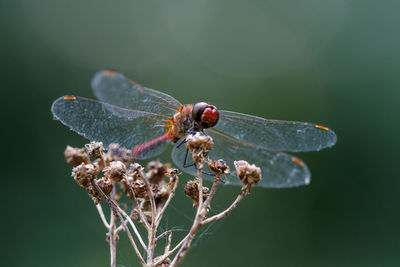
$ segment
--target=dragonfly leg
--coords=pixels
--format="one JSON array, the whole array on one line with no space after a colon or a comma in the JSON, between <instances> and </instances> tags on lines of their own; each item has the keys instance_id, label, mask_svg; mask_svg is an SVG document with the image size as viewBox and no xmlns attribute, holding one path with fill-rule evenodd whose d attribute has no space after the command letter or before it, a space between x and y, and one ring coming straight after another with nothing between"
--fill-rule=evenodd
<instances>
[{"instance_id":1,"label":"dragonfly leg","mask_svg":"<svg viewBox=\"0 0 400 267\"><path fill-rule=\"evenodd\" d=\"M186 136L183 140L178 143L176 147L179 148L188 141L186 139Z\"/></svg>"},{"instance_id":2,"label":"dragonfly leg","mask_svg":"<svg viewBox=\"0 0 400 267\"><path fill-rule=\"evenodd\" d=\"M195 163L187 164L187 159L189 150L187 148L186 150L183 164L183 168L188 168L194 166L195 166L196 170L197 169Z\"/></svg>"},{"instance_id":3,"label":"dragonfly leg","mask_svg":"<svg viewBox=\"0 0 400 267\"><path fill-rule=\"evenodd\" d=\"M187 162L188 154L189 150L187 149L186 149L183 165L182 167L184 168L195 167L193 168L197 169L197 167L195 163L188 164ZM216 175L205 171L202 171L203 174L210 176L214 176Z\"/></svg>"}]
</instances>

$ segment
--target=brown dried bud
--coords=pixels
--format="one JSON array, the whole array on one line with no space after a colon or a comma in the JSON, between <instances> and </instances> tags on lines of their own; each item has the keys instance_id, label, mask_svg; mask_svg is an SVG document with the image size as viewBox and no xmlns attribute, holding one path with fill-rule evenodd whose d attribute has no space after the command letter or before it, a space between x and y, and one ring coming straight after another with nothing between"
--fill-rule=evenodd
<instances>
[{"instance_id":1,"label":"brown dried bud","mask_svg":"<svg viewBox=\"0 0 400 267\"><path fill-rule=\"evenodd\" d=\"M193 206L193 207L197 208L199 204L199 191L198 187L199 183L199 179L197 178L193 180L189 180L185 186L184 189L185 194L194 201ZM205 200L209 191L209 188L205 187L203 187L203 200Z\"/></svg>"},{"instance_id":2,"label":"brown dried bud","mask_svg":"<svg viewBox=\"0 0 400 267\"><path fill-rule=\"evenodd\" d=\"M133 182L132 186L134 190L135 196L138 198L146 198L147 196L147 189L145 184L143 180L138 179Z\"/></svg>"},{"instance_id":3,"label":"brown dried bud","mask_svg":"<svg viewBox=\"0 0 400 267\"><path fill-rule=\"evenodd\" d=\"M90 184L86 189L88 193L91 197L95 204L95 205L99 204L99 203L102 198L101 194L94 186Z\"/></svg>"},{"instance_id":4,"label":"brown dried bud","mask_svg":"<svg viewBox=\"0 0 400 267\"><path fill-rule=\"evenodd\" d=\"M160 184L151 184L151 188L157 205L164 203L167 199L171 193L171 188L164 182Z\"/></svg>"},{"instance_id":5,"label":"brown dried bud","mask_svg":"<svg viewBox=\"0 0 400 267\"><path fill-rule=\"evenodd\" d=\"M125 164L119 161L112 161L114 162L110 162L110 165L104 168L103 171L105 175L106 176L115 181L118 182L122 180L126 174L126 168Z\"/></svg>"},{"instance_id":6,"label":"brown dried bud","mask_svg":"<svg viewBox=\"0 0 400 267\"><path fill-rule=\"evenodd\" d=\"M91 180L96 178L98 174L98 169L92 164L86 164L86 166L83 162L82 164L72 169L72 173L71 175L74 179L81 187L85 187L85 188L89 186L91 182Z\"/></svg>"},{"instance_id":7,"label":"brown dried bud","mask_svg":"<svg viewBox=\"0 0 400 267\"><path fill-rule=\"evenodd\" d=\"M110 194L113 188L113 185L111 180L106 177L103 177L97 181L97 183L102 190L106 195Z\"/></svg>"},{"instance_id":8,"label":"brown dried bud","mask_svg":"<svg viewBox=\"0 0 400 267\"><path fill-rule=\"evenodd\" d=\"M209 136L199 132L198 132L194 135L188 135L186 138L186 145L192 155L192 157L195 163L199 163L201 164L204 162L205 158L210 151L214 144L213 139Z\"/></svg>"},{"instance_id":9,"label":"brown dried bud","mask_svg":"<svg viewBox=\"0 0 400 267\"><path fill-rule=\"evenodd\" d=\"M139 174L140 175L144 168L139 164L137 163L133 163L129 165L128 175L133 176L135 178L137 178Z\"/></svg>"},{"instance_id":10,"label":"brown dried bud","mask_svg":"<svg viewBox=\"0 0 400 267\"><path fill-rule=\"evenodd\" d=\"M243 160L238 160L240 161L234 161L234 163L236 170L236 174L241 182L247 185L247 184L252 186L257 184L260 181L261 177L261 169L253 164L251 166L248 162Z\"/></svg>"},{"instance_id":11,"label":"brown dried bud","mask_svg":"<svg viewBox=\"0 0 400 267\"><path fill-rule=\"evenodd\" d=\"M178 175L179 171L178 169L174 168L170 169L168 169L166 176L171 177L176 177Z\"/></svg>"},{"instance_id":12,"label":"brown dried bud","mask_svg":"<svg viewBox=\"0 0 400 267\"><path fill-rule=\"evenodd\" d=\"M149 162L146 168L148 170L147 175L149 177L149 181L154 184L156 184L163 180L163 179L167 172L170 167L170 164L163 164L158 160L153 161Z\"/></svg>"},{"instance_id":13,"label":"brown dried bud","mask_svg":"<svg viewBox=\"0 0 400 267\"><path fill-rule=\"evenodd\" d=\"M85 147L86 151L90 157L95 158L101 158L103 154L103 143L101 142L96 142L92 141L90 144L86 144Z\"/></svg>"},{"instance_id":14,"label":"brown dried bud","mask_svg":"<svg viewBox=\"0 0 400 267\"><path fill-rule=\"evenodd\" d=\"M230 168L229 168L224 160L220 159L217 161L213 161L209 159L208 161L208 165L209 167L214 173L219 174L229 174L230 172Z\"/></svg>"},{"instance_id":15,"label":"brown dried bud","mask_svg":"<svg viewBox=\"0 0 400 267\"><path fill-rule=\"evenodd\" d=\"M90 162L89 157L84 148L74 148L70 146L67 146L64 152L65 160L66 158L67 163L73 166L77 166L81 164L82 163L88 164Z\"/></svg>"}]
</instances>

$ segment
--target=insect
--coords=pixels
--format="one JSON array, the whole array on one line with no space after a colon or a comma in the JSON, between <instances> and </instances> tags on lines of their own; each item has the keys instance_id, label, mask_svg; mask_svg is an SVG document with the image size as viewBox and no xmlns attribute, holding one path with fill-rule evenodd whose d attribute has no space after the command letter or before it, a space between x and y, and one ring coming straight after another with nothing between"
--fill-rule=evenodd
<instances>
[{"instance_id":1,"label":"insect","mask_svg":"<svg viewBox=\"0 0 400 267\"><path fill-rule=\"evenodd\" d=\"M132 158L139 159L145 159L157 156L164 151L168 144L176 143L184 138L190 132L202 131L213 138L214 146L208 156L214 160L222 158L227 162L228 166L233 166L233 161L242 159L261 167L263 177L257 186L278 188L304 185L310 183L310 171L304 162L298 158L283 152L294 152L317 151L324 148L333 146L337 139L335 133L327 127L311 123L263 119L265 118L223 110L218 110L215 106L202 102L192 105L183 105L176 99L164 93L143 86L126 78L123 74L110 70L104 70L95 74L91 84L96 96L100 101L71 95L63 96L54 101L51 109L54 117L74 131L90 140L101 141L106 146L112 143L116 143L131 150ZM172 158L175 164L181 167L185 159L186 149L175 145L172 151ZM225 184L242 185L234 173L225 176ZM192 175L197 175L197 170L193 167L182 169ZM212 181L214 177L203 177Z\"/></svg>"}]
</instances>

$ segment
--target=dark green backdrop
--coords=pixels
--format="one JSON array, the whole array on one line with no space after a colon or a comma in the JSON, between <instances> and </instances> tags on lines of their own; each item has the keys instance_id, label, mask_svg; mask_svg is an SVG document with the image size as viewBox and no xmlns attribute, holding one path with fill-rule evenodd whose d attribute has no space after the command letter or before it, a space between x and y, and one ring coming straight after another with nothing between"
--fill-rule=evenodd
<instances>
[{"instance_id":1,"label":"dark green backdrop","mask_svg":"<svg viewBox=\"0 0 400 267\"><path fill-rule=\"evenodd\" d=\"M101 0L79 1L36 0L0 0L1 108L2 165L1 266L108 266L109 258L102 224L90 199L70 178L70 168L63 160L63 150L67 144L81 147L86 141L52 119L50 108L52 101L61 95L70 94L93 97L90 87L91 76L101 68L114 68L143 84L170 94L184 103L209 100L220 108L258 115L267 118L316 122L331 127L338 134L338 144L331 149L299 155L308 163L312 173L312 183L307 187L280 190L257 189L227 218L201 234L182 266L324 266L368 265L400 266L400 229L398 154L399 143L400 69L399 2L359 0L249 1ZM165 228L175 225L187 229L192 210L190 201L183 196L181 189L164 224ZM125 238L118 248L118 262L123 266L139 266ZM219 193L219 199L214 208L220 210L228 204L239 189L225 186ZM167 152L162 155L162 160L170 161Z\"/></svg>"}]
</instances>

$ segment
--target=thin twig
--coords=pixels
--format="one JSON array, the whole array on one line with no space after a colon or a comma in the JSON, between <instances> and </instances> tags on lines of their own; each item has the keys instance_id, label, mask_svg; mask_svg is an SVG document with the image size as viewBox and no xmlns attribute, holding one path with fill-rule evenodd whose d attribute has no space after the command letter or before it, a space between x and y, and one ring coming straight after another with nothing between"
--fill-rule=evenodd
<instances>
[{"instance_id":1,"label":"thin twig","mask_svg":"<svg viewBox=\"0 0 400 267\"><path fill-rule=\"evenodd\" d=\"M215 175L213 183L211 190L204 203L204 205L203 205L205 210L202 212L204 213L203 218L204 218L207 212L210 205L211 201L215 194L217 190L219 183L220 183L221 173L215 173Z\"/></svg>"},{"instance_id":2,"label":"thin twig","mask_svg":"<svg viewBox=\"0 0 400 267\"><path fill-rule=\"evenodd\" d=\"M100 203L96 205L96 207L103 223L106 228L109 229L110 226L105 217L101 204Z\"/></svg>"},{"instance_id":3,"label":"thin twig","mask_svg":"<svg viewBox=\"0 0 400 267\"><path fill-rule=\"evenodd\" d=\"M197 212L192 226L188 234L184 239L184 243L183 244L175 256L173 260L170 265L172 267L172 266L176 266L182 259L186 254L188 250L195 235L199 229L201 225L202 218L204 218L205 214L202 217L203 202L203 181L202 172L204 160L203 158L203 161L198 162L197 165L199 182L198 186L199 194L199 202Z\"/></svg>"},{"instance_id":4,"label":"thin twig","mask_svg":"<svg viewBox=\"0 0 400 267\"><path fill-rule=\"evenodd\" d=\"M139 176L139 177L144 183L146 187L148 196L150 201L151 209L152 214L150 231L148 231L148 236L147 257L147 264L152 267L153 263L153 261L155 244L156 226L155 219L156 221L156 206L153 192L150 184L144 175L144 174L141 170Z\"/></svg>"},{"instance_id":5,"label":"thin twig","mask_svg":"<svg viewBox=\"0 0 400 267\"><path fill-rule=\"evenodd\" d=\"M127 220L131 226L133 228L134 232L138 238L140 243L145 250L147 249L147 248L136 227L134 223L128 214L126 214L117 204L117 207L120 212Z\"/></svg>"},{"instance_id":6,"label":"thin twig","mask_svg":"<svg viewBox=\"0 0 400 267\"><path fill-rule=\"evenodd\" d=\"M250 186L248 185L244 185L241 190L239 194L233 203L227 209L220 213L213 216L202 221L202 225L208 224L209 223L220 219L228 215L238 204L246 195L249 191Z\"/></svg>"},{"instance_id":7,"label":"thin twig","mask_svg":"<svg viewBox=\"0 0 400 267\"><path fill-rule=\"evenodd\" d=\"M122 218L122 216L119 210L122 210L112 201L102 190L98 185L94 178L91 182L91 183L102 196L108 204L112 210L114 214L114 216L116 215L120 218L121 223L124 227L125 232L126 232L131 243L140 261L143 266L146 266L146 264L133 238L131 233L130 233L129 229Z\"/></svg>"},{"instance_id":8,"label":"thin twig","mask_svg":"<svg viewBox=\"0 0 400 267\"><path fill-rule=\"evenodd\" d=\"M157 224L157 227L160 222L165 211L173 197L175 193L176 189L178 185L179 179L177 175L173 177L174 181L174 185L172 190L167 200L162 208L158 214L156 218L156 226Z\"/></svg>"},{"instance_id":9,"label":"thin twig","mask_svg":"<svg viewBox=\"0 0 400 267\"><path fill-rule=\"evenodd\" d=\"M124 179L130 191L130 193L129 195L131 199L134 203L138 211L140 217L145 226L146 230L149 231L150 227L150 226L147 220L145 215L144 215L143 211L140 206L133 189L129 182L127 178L125 177Z\"/></svg>"},{"instance_id":10,"label":"thin twig","mask_svg":"<svg viewBox=\"0 0 400 267\"><path fill-rule=\"evenodd\" d=\"M110 215L110 220L108 236L109 234L110 253L110 258L111 262L110 266L112 267L116 267L116 248L115 229L115 214L114 216L113 211L111 208ZM111 192L111 199L114 199L115 197L115 188L114 186Z\"/></svg>"},{"instance_id":11,"label":"thin twig","mask_svg":"<svg viewBox=\"0 0 400 267\"><path fill-rule=\"evenodd\" d=\"M183 244L189 236L189 232L174 248L166 253L164 253L164 255L157 260L154 264L156 266L162 262L168 257L177 251Z\"/></svg>"},{"instance_id":12,"label":"thin twig","mask_svg":"<svg viewBox=\"0 0 400 267\"><path fill-rule=\"evenodd\" d=\"M166 254L169 250L171 245L172 237L172 231L169 231L168 241L167 242L167 246L166 246L164 251L165 251Z\"/></svg>"},{"instance_id":13,"label":"thin twig","mask_svg":"<svg viewBox=\"0 0 400 267\"><path fill-rule=\"evenodd\" d=\"M172 232L171 230L168 230L166 231L158 236L158 237L155 238L155 243L156 243L163 238L168 234Z\"/></svg>"}]
</instances>

